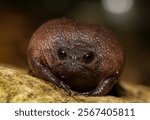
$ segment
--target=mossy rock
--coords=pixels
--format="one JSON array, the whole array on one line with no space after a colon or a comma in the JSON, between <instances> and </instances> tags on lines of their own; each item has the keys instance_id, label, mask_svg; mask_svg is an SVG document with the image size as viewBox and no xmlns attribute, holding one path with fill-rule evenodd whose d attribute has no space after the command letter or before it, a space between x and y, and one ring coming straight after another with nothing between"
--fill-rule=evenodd
<instances>
[{"instance_id":1,"label":"mossy rock","mask_svg":"<svg viewBox=\"0 0 150 120\"><path fill-rule=\"evenodd\" d=\"M121 97L109 96L91 97L79 96L71 95L73 96L68 95L64 90L52 84L26 74L21 71L17 71L12 69L1 66L0 67L0 102L4 102L2 103L9 102L51 102L55 103L62 102L88 102L133 102L150 102L150 88L148 87L143 86L129 83L121 82L121 84L126 91L126 93L125 95Z\"/></svg>"}]
</instances>

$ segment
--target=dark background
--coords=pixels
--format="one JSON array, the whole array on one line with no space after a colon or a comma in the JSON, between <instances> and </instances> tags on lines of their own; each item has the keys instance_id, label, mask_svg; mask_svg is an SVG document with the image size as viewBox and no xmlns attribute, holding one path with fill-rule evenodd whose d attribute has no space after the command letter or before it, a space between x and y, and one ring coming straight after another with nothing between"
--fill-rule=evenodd
<instances>
[{"instance_id":1,"label":"dark background","mask_svg":"<svg viewBox=\"0 0 150 120\"><path fill-rule=\"evenodd\" d=\"M111 28L118 36L121 42L124 47L126 55L126 65L123 73L121 79L146 85L150 85L150 24L150 1L146 0L134 0L132 5L130 9L126 12L118 14L109 12L104 7L103 0L0 0L0 64L11 66L27 70L28 68L26 53L28 43L34 31L42 24L46 21L50 19L56 18L60 18L64 17L86 22L90 23L103 24ZM115 4L115 0L114 0L112 4ZM123 2L127 0L119 0ZM120 2L120 7L122 4ZM132 1L128 0L126 1Z\"/></svg>"}]
</instances>

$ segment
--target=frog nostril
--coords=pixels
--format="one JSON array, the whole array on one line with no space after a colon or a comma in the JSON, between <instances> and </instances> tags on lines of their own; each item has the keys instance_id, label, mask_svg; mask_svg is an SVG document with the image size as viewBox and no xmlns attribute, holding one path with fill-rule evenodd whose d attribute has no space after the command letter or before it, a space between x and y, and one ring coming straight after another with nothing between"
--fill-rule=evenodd
<instances>
[{"instance_id":1,"label":"frog nostril","mask_svg":"<svg viewBox=\"0 0 150 120\"><path fill-rule=\"evenodd\" d=\"M70 60L76 61L80 59L79 57L75 56L70 56L70 58L69 56Z\"/></svg>"},{"instance_id":2,"label":"frog nostril","mask_svg":"<svg viewBox=\"0 0 150 120\"><path fill-rule=\"evenodd\" d=\"M76 60L80 60L80 57L77 57Z\"/></svg>"}]
</instances>

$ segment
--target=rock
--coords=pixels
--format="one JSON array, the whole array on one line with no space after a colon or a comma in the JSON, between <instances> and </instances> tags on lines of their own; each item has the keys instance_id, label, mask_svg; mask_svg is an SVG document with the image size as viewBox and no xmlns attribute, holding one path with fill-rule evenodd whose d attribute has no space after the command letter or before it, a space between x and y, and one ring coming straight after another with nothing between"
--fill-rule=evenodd
<instances>
[{"instance_id":1,"label":"rock","mask_svg":"<svg viewBox=\"0 0 150 120\"><path fill-rule=\"evenodd\" d=\"M94 97L76 96L72 96L68 95L65 91L52 84L39 79L28 75L22 72L21 72L11 69L1 66L0 67L0 102L4 102L2 103L9 102L150 102L150 88L139 85L132 84L126 83L121 83L124 88L125 88L127 92L125 96L120 97L108 96Z\"/></svg>"}]
</instances>

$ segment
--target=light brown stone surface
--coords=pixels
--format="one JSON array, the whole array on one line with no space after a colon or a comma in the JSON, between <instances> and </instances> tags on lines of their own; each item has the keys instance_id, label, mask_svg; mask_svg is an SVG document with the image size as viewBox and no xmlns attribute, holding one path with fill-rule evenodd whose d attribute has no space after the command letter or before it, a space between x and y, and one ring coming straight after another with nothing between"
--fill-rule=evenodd
<instances>
[{"instance_id":1,"label":"light brown stone surface","mask_svg":"<svg viewBox=\"0 0 150 120\"><path fill-rule=\"evenodd\" d=\"M120 97L109 96L95 97L75 96L71 96L67 94L64 90L57 87L51 84L44 81L28 75L22 72L11 69L4 67L0 66L0 102L47 102L150 102L150 88L139 85L126 83L121 83L124 88L126 89L127 93L125 96L118 98Z\"/></svg>"}]
</instances>

